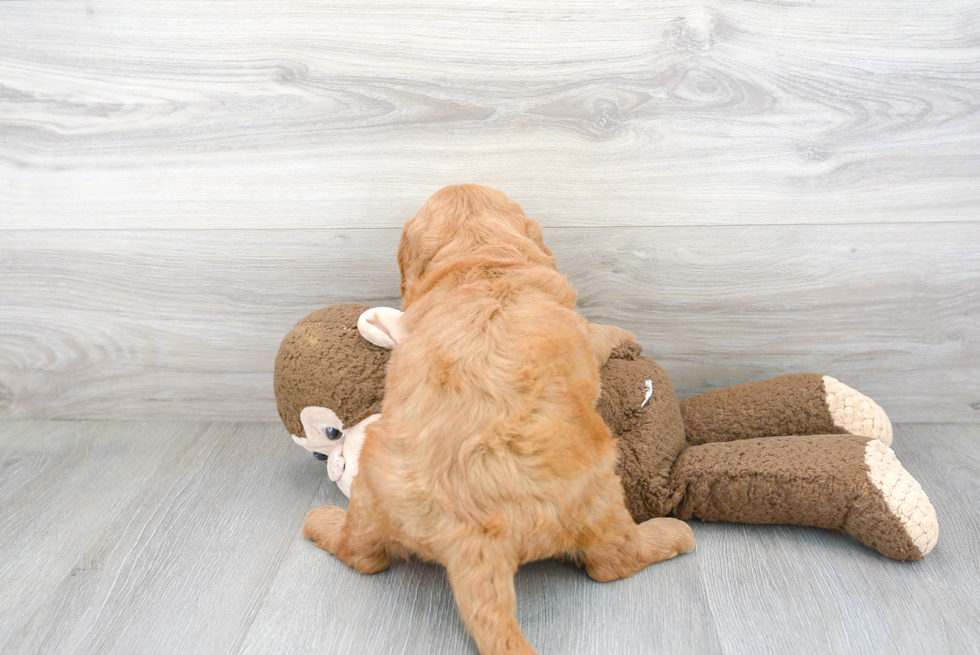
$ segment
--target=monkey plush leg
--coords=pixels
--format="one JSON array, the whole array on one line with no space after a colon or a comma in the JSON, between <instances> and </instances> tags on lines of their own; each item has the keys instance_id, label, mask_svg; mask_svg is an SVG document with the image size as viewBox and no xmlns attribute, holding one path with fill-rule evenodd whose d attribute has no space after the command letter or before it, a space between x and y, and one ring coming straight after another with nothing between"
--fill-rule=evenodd
<instances>
[{"instance_id":1,"label":"monkey plush leg","mask_svg":"<svg viewBox=\"0 0 980 655\"><path fill-rule=\"evenodd\" d=\"M852 434L878 439L887 446L892 442L892 426L885 412L871 399L831 377L814 374L790 374L712 391L684 400L680 404L688 442L693 445L739 439L767 437L783 435Z\"/></svg>"},{"instance_id":2,"label":"monkey plush leg","mask_svg":"<svg viewBox=\"0 0 980 655\"><path fill-rule=\"evenodd\" d=\"M932 549L939 535L935 512L918 482L902 467L892 450L876 439L844 434L775 437L706 444L687 448L674 466L670 482L674 504L673 515L685 519L764 524L795 524L842 530L886 556L904 560L920 559Z\"/></svg>"}]
</instances>

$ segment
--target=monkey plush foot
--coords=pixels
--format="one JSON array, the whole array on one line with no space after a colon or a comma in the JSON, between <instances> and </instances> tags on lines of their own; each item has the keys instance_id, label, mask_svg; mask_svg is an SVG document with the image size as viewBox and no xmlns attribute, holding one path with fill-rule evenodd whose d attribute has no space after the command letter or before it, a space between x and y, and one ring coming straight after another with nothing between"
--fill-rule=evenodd
<instances>
[{"instance_id":1,"label":"monkey plush foot","mask_svg":"<svg viewBox=\"0 0 980 655\"><path fill-rule=\"evenodd\" d=\"M893 437L892 425L885 411L870 398L835 379L829 376L823 375L823 382L827 406L834 424L848 433L877 439L887 446L891 445Z\"/></svg>"},{"instance_id":2,"label":"monkey plush foot","mask_svg":"<svg viewBox=\"0 0 980 655\"><path fill-rule=\"evenodd\" d=\"M679 518L764 524L794 524L842 530L864 544L891 558L903 560L920 559L934 547L939 534L935 511L918 482L904 469L892 450L876 439L848 434L773 437L704 444L686 449L672 471L670 484L673 491L673 515Z\"/></svg>"},{"instance_id":3,"label":"monkey plush foot","mask_svg":"<svg viewBox=\"0 0 980 655\"><path fill-rule=\"evenodd\" d=\"M859 540L892 558L913 560L921 558L932 550L938 539L938 523L934 509L920 485L901 464L893 451L878 440L870 439L865 446L864 458L871 493L856 500L843 526L844 530Z\"/></svg>"}]
</instances>

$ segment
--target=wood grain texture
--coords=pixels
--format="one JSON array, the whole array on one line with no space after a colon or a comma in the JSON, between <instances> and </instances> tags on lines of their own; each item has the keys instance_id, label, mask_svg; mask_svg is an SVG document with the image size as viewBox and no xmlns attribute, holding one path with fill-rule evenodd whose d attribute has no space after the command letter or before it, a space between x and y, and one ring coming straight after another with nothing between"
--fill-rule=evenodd
<instances>
[{"instance_id":1,"label":"wood grain texture","mask_svg":"<svg viewBox=\"0 0 980 655\"><path fill-rule=\"evenodd\" d=\"M0 247L0 277L5 281L0 306L0 396L3 415L20 417L207 418L274 420L271 370L279 342L296 321L320 306L340 302L397 305L398 277L394 256L397 234L389 230L380 237L372 231L196 232L13 232ZM380 240L386 244L384 261L371 253Z\"/></svg>"},{"instance_id":2,"label":"wood grain texture","mask_svg":"<svg viewBox=\"0 0 980 655\"><path fill-rule=\"evenodd\" d=\"M431 193L448 182L475 181L502 187L549 227L569 226L977 221L980 204L980 7L975 1L883 3L841 0L620 2L547 4L455 2L381 3L251 0L228 5L202 2L37 2L9 0L0 4L0 229L77 228L243 228L396 227Z\"/></svg>"},{"instance_id":3,"label":"wood grain texture","mask_svg":"<svg viewBox=\"0 0 980 655\"><path fill-rule=\"evenodd\" d=\"M161 467L162 457L180 444L181 437L194 441L203 431L198 425L149 425L142 423L33 422L14 424L0 433L0 450L4 459L0 468L0 617L0 652L12 652L7 646L18 630L46 605L57 600L60 583L84 575L94 565L79 562L79 555L97 542L100 534L112 524L131 496L138 493L148 478ZM151 432L156 442L138 439L139 432Z\"/></svg>"},{"instance_id":4,"label":"wood grain texture","mask_svg":"<svg viewBox=\"0 0 980 655\"><path fill-rule=\"evenodd\" d=\"M395 561L387 571L371 576L361 576L298 534L241 649L241 655L255 655L274 652L380 653L476 653L458 613L443 567L415 560ZM579 654L608 652L612 644L616 652L637 653L682 652L711 653L721 652L694 558L680 558L653 567L630 579L609 584L597 584L571 563L545 561L526 565L519 570L515 580L518 601L517 616L525 635L544 654ZM347 508L347 499L326 479L310 509L328 504ZM371 615L370 630L353 618Z\"/></svg>"},{"instance_id":5,"label":"wood grain texture","mask_svg":"<svg viewBox=\"0 0 980 655\"><path fill-rule=\"evenodd\" d=\"M980 224L906 225L608 228L599 240L591 229L549 229L544 235L579 294L579 308L590 319L632 329L649 354L667 369L682 397L715 388L784 373L808 371L832 375L876 398L896 421L976 421L980 414ZM397 306L399 281L395 255L399 230L157 231L9 231L0 249L0 416L30 418L185 418L275 421L271 374L278 343L295 322L315 309L340 301Z\"/></svg>"},{"instance_id":6,"label":"wood grain texture","mask_svg":"<svg viewBox=\"0 0 980 655\"><path fill-rule=\"evenodd\" d=\"M476 654L458 616L443 568L414 560L394 562L388 572L361 576L302 538L298 530L308 508L347 502L325 475L324 466L293 445L278 424L0 421L0 651L14 655L111 655L135 652L390 654L427 653ZM937 509L941 527L937 548L919 563L889 560L842 534L810 528L691 522L699 542L693 553L651 567L627 580L599 585L569 563L541 562L523 566L517 574L518 618L526 635L542 655L623 652L639 654L842 653L960 653L973 651L980 638L975 618L980 610L980 593L972 573L979 554L980 425L898 425L893 446L906 467L922 483Z\"/></svg>"},{"instance_id":7,"label":"wood grain texture","mask_svg":"<svg viewBox=\"0 0 980 655\"><path fill-rule=\"evenodd\" d=\"M105 652L235 653L261 602L322 475L322 470L299 469L278 426L266 424L174 424L135 425L112 423L117 432L127 431L129 449L137 448L151 474L124 470L131 461L114 455L118 447L98 440L92 450L121 471L104 477L83 478L84 468L73 469L74 477L59 481L65 494L79 496L73 503L101 519L99 526L84 526L96 539L76 540L57 523L26 517L30 528L57 531L63 550L71 549L68 557L49 546L29 553L13 551L11 565L30 559L60 565L49 575L59 583L46 591L43 605L7 625L21 624L15 634L1 641L3 653ZM9 505L24 514L25 499ZM139 439L128 433L136 429L147 431ZM32 532L10 525L23 534Z\"/></svg>"},{"instance_id":8,"label":"wood grain texture","mask_svg":"<svg viewBox=\"0 0 980 655\"><path fill-rule=\"evenodd\" d=\"M307 312L333 302L398 303L393 250L399 226L441 185L472 180L501 187L540 220L589 317L629 326L672 375L681 395L786 372L809 370L831 374L877 398L898 421L972 421L980 416L977 286L980 254L980 4L974 1L888 3L839 0L518 3L389 2L243 0L237 3L93 1L0 1L0 416L32 418L179 418L269 420L274 418L270 377L275 348L287 329Z\"/></svg>"},{"instance_id":9,"label":"wood grain texture","mask_svg":"<svg viewBox=\"0 0 980 655\"><path fill-rule=\"evenodd\" d=\"M276 578L269 587L267 595L242 644L240 655L285 652L365 653L444 653L448 655L476 652L470 645L443 569L416 560L394 562L388 571L372 576L359 574L308 541L297 531ZM328 505L348 507L347 499L322 472L322 464L301 453L296 464L301 469L320 471L322 481L307 509ZM370 617L366 625L353 618L358 616Z\"/></svg>"},{"instance_id":10,"label":"wood grain texture","mask_svg":"<svg viewBox=\"0 0 980 655\"><path fill-rule=\"evenodd\" d=\"M724 652L732 654L927 652L932 653L956 653L942 627L942 614L929 594L927 584L906 569L876 553L861 550L859 544L842 535L792 526L754 526L719 524L702 524L696 533L701 540L698 547L712 550L715 556L701 563L701 571Z\"/></svg>"},{"instance_id":11,"label":"wood grain texture","mask_svg":"<svg viewBox=\"0 0 980 655\"><path fill-rule=\"evenodd\" d=\"M980 622L959 617L980 617L980 594L975 593L977 586L976 565L980 560L980 523L977 519L976 508L980 506L980 432L977 427L966 429L942 425L898 426L895 434L896 450L906 468L914 474L927 491L940 519L940 541L933 552L940 552L945 565L963 574L953 576L945 575L937 566L938 562L927 557L912 571L937 610L943 635L953 653L974 651L980 643Z\"/></svg>"}]
</instances>

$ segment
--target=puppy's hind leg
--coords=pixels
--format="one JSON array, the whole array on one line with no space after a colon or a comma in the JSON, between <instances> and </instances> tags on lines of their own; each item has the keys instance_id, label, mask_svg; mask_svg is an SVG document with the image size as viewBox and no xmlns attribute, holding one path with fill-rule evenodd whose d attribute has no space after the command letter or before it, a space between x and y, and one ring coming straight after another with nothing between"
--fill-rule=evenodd
<instances>
[{"instance_id":1,"label":"puppy's hind leg","mask_svg":"<svg viewBox=\"0 0 980 655\"><path fill-rule=\"evenodd\" d=\"M348 512L336 506L327 506L311 510L304 520L303 533L306 538L315 542L317 546L332 553L347 565L364 574L376 573L387 569L390 564L391 556L387 547L387 531L384 526L385 519L376 507L370 488L362 484L354 484Z\"/></svg>"},{"instance_id":2,"label":"puppy's hind leg","mask_svg":"<svg viewBox=\"0 0 980 655\"><path fill-rule=\"evenodd\" d=\"M581 538L580 553L584 561L588 575L596 581L604 582L630 577L650 564L672 558L678 554L690 551L695 545L694 533L684 521L671 518L655 518L636 526L625 507L610 506L605 517L585 531Z\"/></svg>"},{"instance_id":3,"label":"puppy's hind leg","mask_svg":"<svg viewBox=\"0 0 980 655\"><path fill-rule=\"evenodd\" d=\"M513 556L485 541L474 539L459 543L446 563L447 572L461 616L482 655L535 655L534 651L522 634L516 619L516 597L514 583L514 575L517 569L517 561Z\"/></svg>"}]
</instances>

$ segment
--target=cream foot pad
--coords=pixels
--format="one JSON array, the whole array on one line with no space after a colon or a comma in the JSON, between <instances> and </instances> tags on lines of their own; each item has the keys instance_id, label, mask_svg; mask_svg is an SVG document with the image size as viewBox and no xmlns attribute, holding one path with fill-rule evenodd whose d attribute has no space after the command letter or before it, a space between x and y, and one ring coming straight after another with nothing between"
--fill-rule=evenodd
<instances>
[{"instance_id":1,"label":"cream foot pad","mask_svg":"<svg viewBox=\"0 0 980 655\"><path fill-rule=\"evenodd\" d=\"M891 422L882 408L868 397L830 376L823 376L827 404L834 425L845 430L849 433L876 439L888 446L892 443L893 434Z\"/></svg>"},{"instance_id":2,"label":"cream foot pad","mask_svg":"<svg viewBox=\"0 0 980 655\"><path fill-rule=\"evenodd\" d=\"M892 450L879 441L872 439L867 442L865 453L865 462L869 469L868 475L872 485L878 490L889 511L900 523L904 536L919 555L908 559L917 559L929 553L938 541L938 523L934 509L920 485L903 467Z\"/></svg>"}]
</instances>

